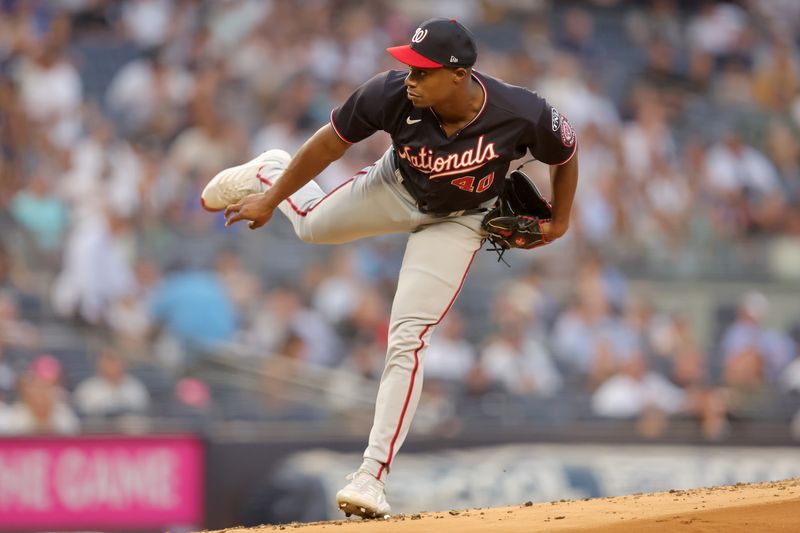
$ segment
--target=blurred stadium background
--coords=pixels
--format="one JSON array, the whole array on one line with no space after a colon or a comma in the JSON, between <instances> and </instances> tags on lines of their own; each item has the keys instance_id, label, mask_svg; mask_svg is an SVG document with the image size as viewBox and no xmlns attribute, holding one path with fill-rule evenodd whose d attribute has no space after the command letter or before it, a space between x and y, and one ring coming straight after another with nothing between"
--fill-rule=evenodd
<instances>
[{"instance_id":1,"label":"blurred stadium background","mask_svg":"<svg viewBox=\"0 0 800 533\"><path fill-rule=\"evenodd\" d=\"M436 333L426 364L424 397L388 492L397 511L593 496L800 475L800 109L800 3L789 0L689 1L406 0L398 2L251 0L1 0L0 16L0 435L0 530L75 527L160 531L333 517L330 499L364 447L386 343L386 323L405 238L395 235L337 247L303 245L280 216L262 231L224 227L222 217L200 210L198 192L216 172L273 146L294 151L356 86L379 71L398 67L383 48L406 41L419 22L432 16L457 17L479 40L478 70L538 91L568 117L579 134L581 179L569 237L534 253L509 253L510 270L489 253L481 253L454 308ZM377 135L355 146L319 179L328 190L380 156L389 138ZM147 486L183 503L162 516L146 505ZM153 518L120 527L119 509ZM544 166L527 166L543 188L549 190Z\"/></svg>"}]
</instances>

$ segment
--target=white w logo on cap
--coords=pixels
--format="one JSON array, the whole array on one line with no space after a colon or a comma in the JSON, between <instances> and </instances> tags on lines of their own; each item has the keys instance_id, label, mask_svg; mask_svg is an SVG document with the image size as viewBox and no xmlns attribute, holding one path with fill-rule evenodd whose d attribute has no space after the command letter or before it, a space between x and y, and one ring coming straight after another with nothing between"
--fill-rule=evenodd
<instances>
[{"instance_id":1,"label":"white w logo on cap","mask_svg":"<svg viewBox=\"0 0 800 533\"><path fill-rule=\"evenodd\" d=\"M421 28L417 28L411 40L411 42L415 43L419 43L424 40L425 37L427 36L428 30L422 30Z\"/></svg>"}]
</instances>

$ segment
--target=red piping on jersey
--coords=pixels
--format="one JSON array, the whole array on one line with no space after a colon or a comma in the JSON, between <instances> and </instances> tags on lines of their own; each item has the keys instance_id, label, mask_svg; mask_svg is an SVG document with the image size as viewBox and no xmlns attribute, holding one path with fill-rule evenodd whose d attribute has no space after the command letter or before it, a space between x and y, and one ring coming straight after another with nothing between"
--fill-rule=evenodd
<instances>
[{"instance_id":1,"label":"red piping on jersey","mask_svg":"<svg viewBox=\"0 0 800 533\"><path fill-rule=\"evenodd\" d=\"M462 277L458 287L446 308L437 321L432 324L426 324L418 338L420 343L414 352L414 366L412 370L410 381L405 400L395 432L390 444L388 457L386 462L382 463L376 477L379 481L384 471L391 463L393 456L395 443L399 435L414 387L416 374L419 366L419 352L425 345L424 336L432 326L438 325L452 306L463 285L474 258L479 248L473 254Z\"/></svg>"},{"instance_id":2,"label":"red piping on jersey","mask_svg":"<svg viewBox=\"0 0 800 533\"><path fill-rule=\"evenodd\" d=\"M464 129L470 125L474 122L481 116L483 112L486 107L488 100L488 92L484 84L477 75L473 73L472 75L478 82L481 86L483 90L484 94L484 99L482 107L472 120L459 130L460 131Z\"/></svg>"},{"instance_id":3,"label":"red piping on jersey","mask_svg":"<svg viewBox=\"0 0 800 533\"><path fill-rule=\"evenodd\" d=\"M483 82L473 72L472 77L481 85L484 94L484 98L482 106L478 112L472 120L458 130L453 135L462 131L478 119L482 114L486 107L488 100L488 91L485 86ZM436 118L441 128L444 133L444 129L441 125L441 121L436 113L432 107L429 107L430 110Z\"/></svg>"},{"instance_id":4,"label":"red piping on jersey","mask_svg":"<svg viewBox=\"0 0 800 533\"><path fill-rule=\"evenodd\" d=\"M354 180L358 176L366 174L370 165L367 169L360 171L346 181L341 184L328 193L308 209L304 210L300 209L290 198L286 198L287 202L298 215L302 217L306 216L311 212L327 198L340 189ZM257 173L257 178L264 183L271 187L273 186L273 181L263 177L260 173L262 166Z\"/></svg>"},{"instance_id":5,"label":"red piping on jersey","mask_svg":"<svg viewBox=\"0 0 800 533\"><path fill-rule=\"evenodd\" d=\"M334 110L332 110L330 116L330 122L335 132L340 139L345 142L349 144L354 144L354 143L348 140L340 133L335 124L333 118L333 114Z\"/></svg>"},{"instance_id":6,"label":"red piping on jersey","mask_svg":"<svg viewBox=\"0 0 800 533\"><path fill-rule=\"evenodd\" d=\"M575 143L573 151L568 158L564 161L560 163L555 164L554 166L560 166L565 164L570 161L577 151L577 137L576 135Z\"/></svg>"}]
</instances>

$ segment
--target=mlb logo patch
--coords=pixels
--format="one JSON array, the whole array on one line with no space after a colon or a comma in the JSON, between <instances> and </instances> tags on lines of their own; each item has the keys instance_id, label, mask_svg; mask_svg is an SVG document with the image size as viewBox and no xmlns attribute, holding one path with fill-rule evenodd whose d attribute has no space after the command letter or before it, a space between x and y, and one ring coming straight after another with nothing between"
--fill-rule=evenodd
<instances>
[{"instance_id":1,"label":"mlb logo patch","mask_svg":"<svg viewBox=\"0 0 800 533\"><path fill-rule=\"evenodd\" d=\"M560 134L562 142L565 147L572 147L575 143L576 136L574 130L563 115L559 115L560 127Z\"/></svg>"}]
</instances>

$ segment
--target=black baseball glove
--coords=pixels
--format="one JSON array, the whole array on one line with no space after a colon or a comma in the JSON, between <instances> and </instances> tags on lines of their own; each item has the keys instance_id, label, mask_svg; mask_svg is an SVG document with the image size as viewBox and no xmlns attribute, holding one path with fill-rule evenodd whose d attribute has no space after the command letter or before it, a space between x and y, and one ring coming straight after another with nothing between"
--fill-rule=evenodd
<instances>
[{"instance_id":1,"label":"black baseball glove","mask_svg":"<svg viewBox=\"0 0 800 533\"><path fill-rule=\"evenodd\" d=\"M544 237L541 223L552 218L551 204L545 200L536 186L523 172L516 170L510 173L497 203L484 217L483 227L487 234L487 239L495 247L489 250L498 252L500 261L506 250L513 248L531 249L548 244Z\"/></svg>"}]
</instances>

